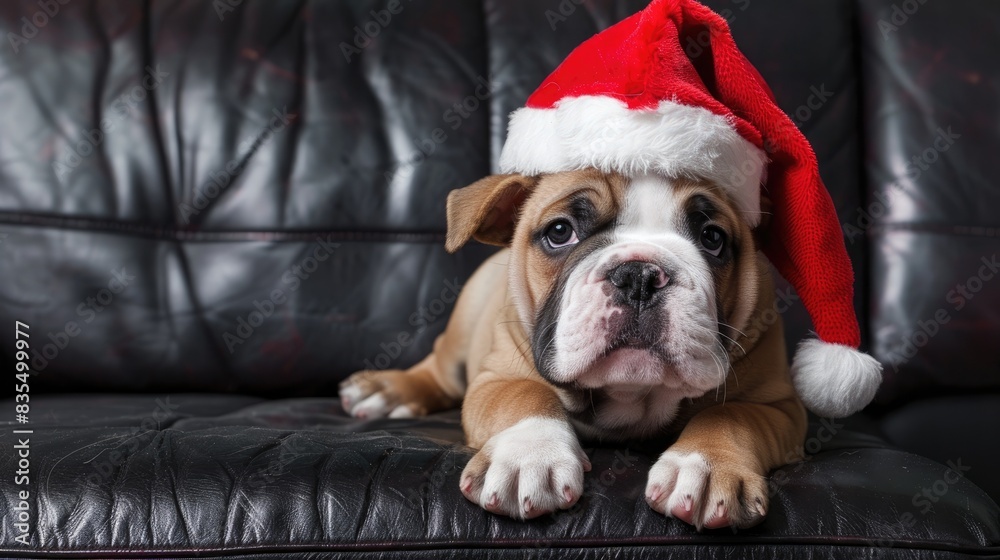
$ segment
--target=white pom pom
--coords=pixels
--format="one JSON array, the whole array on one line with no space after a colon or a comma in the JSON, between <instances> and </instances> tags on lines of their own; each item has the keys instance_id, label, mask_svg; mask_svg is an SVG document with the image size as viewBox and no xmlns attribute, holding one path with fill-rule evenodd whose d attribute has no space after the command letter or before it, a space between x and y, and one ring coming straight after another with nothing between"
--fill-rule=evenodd
<instances>
[{"instance_id":1,"label":"white pom pom","mask_svg":"<svg viewBox=\"0 0 1000 560\"><path fill-rule=\"evenodd\" d=\"M800 343L791 368L794 385L798 394L807 408L821 417L839 418L848 416L862 409L873 399L882 380L882 366L876 359L849 346L827 343L814 338Z\"/></svg>"}]
</instances>

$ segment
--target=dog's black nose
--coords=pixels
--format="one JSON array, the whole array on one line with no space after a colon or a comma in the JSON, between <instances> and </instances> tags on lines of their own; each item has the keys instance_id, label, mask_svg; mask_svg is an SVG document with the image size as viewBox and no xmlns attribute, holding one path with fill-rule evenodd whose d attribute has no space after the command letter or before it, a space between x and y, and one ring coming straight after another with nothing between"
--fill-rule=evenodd
<instances>
[{"instance_id":1,"label":"dog's black nose","mask_svg":"<svg viewBox=\"0 0 1000 560\"><path fill-rule=\"evenodd\" d=\"M629 261L618 266L611 271L607 277L611 284L616 287L627 304L641 308L643 304L649 302L657 291L668 285L669 278L664 270L660 267L648 262L636 261Z\"/></svg>"}]
</instances>

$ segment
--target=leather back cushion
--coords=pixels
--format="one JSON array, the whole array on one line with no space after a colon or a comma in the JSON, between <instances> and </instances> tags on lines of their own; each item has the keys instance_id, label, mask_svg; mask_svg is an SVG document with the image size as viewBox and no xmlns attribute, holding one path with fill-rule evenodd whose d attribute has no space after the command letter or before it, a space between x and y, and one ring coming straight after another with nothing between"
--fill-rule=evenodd
<instances>
[{"instance_id":1,"label":"leather back cushion","mask_svg":"<svg viewBox=\"0 0 1000 560\"><path fill-rule=\"evenodd\" d=\"M866 0L861 5L865 81L866 165L871 193L865 206L848 218L869 237L872 251L871 290L871 329L874 354L886 364L886 379L879 399L883 404L951 391L1000 390L1000 245L1000 183L997 179L996 156L1000 151L1000 76L993 54L1000 51L1000 11L995 4L964 0L945 3Z\"/></svg>"},{"instance_id":2,"label":"leather back cushion","mask_svg":"<svg viewBox=\"0 0 1000 560\"><path fill-rule=\"evenodd\" d=\"M450 257L442 249L446 192L488 174L490 110L476 97L487 63L483 12L477 3L398 2L390 13L382 1L331 2L247 1L227 11L224 2L180 1L141 3L125 1L68 3L17 52L0 49L3 160L0 164L0 219L5 267L0 293L0 317L31 324L39 383L55 388L238 390L260 393L321 391L367 360L380 366L410 363L424 353L444 323L451 292L484 255L481 248ZM0 6L5 30L39 7L28 0Z\"/></svg>"},{"instance_id":3,"label":"leather back cushion","mask_svg":"<svg viewBox=\"0 0 1000 560\"><path fill-rule=\"evenodd\" d=\"M0 141L0 252L6 265L0 285L0 318L31 324L38 383L56 389L241 391L261 394L332 393L339 378L362 367L406 367L425 354L443 327L457 288L491 249L475 245L450 256L442 249L445 194L494 170L504 136L507 116L580 41L643 7L644 1L406 1L300 2L247 0L229 10L226 3L175 0L148 4L78 0L61 7L19 50L0 49L0 97L5 100ZM772 86L779 101L814 143L826 182L843 216L862 206L857 60L849 2L715 0L708 3L730 21L738 42ZM809 324L804 309L783 283L778 286L791 344L802 337ZM35 1L0 4L4 28L20 29L20 18L39 10ZM864 241L849 244L860 282L867 278Z\"/></svg>"}]
</instances>

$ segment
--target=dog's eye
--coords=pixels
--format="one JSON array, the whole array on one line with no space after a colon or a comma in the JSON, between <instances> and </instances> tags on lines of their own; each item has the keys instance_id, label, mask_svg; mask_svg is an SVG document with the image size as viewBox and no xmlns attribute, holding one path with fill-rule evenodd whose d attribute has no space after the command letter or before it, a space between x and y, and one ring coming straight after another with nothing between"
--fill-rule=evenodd
<instances>
[{"instance_id":1,"label":"dog's eye","mask_svg":"<svg viewBox=\"0 0 1000 560\"><path fill-rule=\"evenodd\" d=\"M571 224L566 220L557 220L548 226L544 234L546 239L552 248L558 248L575 244L579 242L578 237Z\"/></svg>"},{"instance_id":2,"label":"dog's eye","mask_svg":"<svg viewBox=\"0 0 1000 560\"><path fill-rule=\"evenodd\" d=\"M710 254L717 257L721 254L725 246L726 236L725 232L717 226L709 225L702 230L701 237L701 243L704 249Z\"/></svg>"}]
</instances>

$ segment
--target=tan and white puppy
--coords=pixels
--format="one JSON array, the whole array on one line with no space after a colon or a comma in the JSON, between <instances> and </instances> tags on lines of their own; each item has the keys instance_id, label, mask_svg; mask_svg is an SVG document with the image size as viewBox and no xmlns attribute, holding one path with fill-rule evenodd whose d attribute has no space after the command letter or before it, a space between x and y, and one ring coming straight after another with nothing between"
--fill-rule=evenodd
<instances>
[{"instance_id":1,"label":"tan and white puppy","mask_svg":"<svg viewBox=\"0 0 1000 560\"><path fill-rule=\"evenodd\" d=\"M532 177L517 175L492 176L449 194L447 249L454 252L470 239L510 247L487 260L465 285L445 332L436 340L433 353L407 371L360 371L342 384L340 394L345 409L354 417L414 417L463 404L462 419L468 445L479 450L462 473L460 488L465 496L490 512L527 519L571 506L582 496L584 472L591 468L578 437L608 441L680 433L650 470L645 497L651 508L699 527L750 526L764 518L768 507L767 472L797 456L806 430L806 413L791 384L780 321L763 330L754 318L774 305L768 266L757 250L753 233L722 190L701 181L668 179L654 175L633 177L584 170Z\"/></svg>"}]
</instances>

